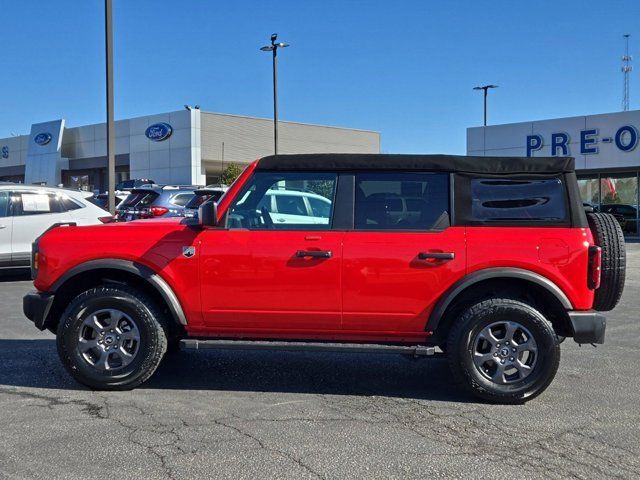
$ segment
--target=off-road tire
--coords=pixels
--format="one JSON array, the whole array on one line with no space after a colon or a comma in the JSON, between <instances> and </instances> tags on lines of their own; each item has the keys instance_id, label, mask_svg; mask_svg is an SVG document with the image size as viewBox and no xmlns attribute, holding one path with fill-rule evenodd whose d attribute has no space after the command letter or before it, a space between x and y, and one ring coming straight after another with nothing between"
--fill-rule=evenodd
<instances>
[{"instance_id":1,"label":"off-road tire","mask_svg":"<svg viewBox=\"0 0 640 480\"><path fill-rule=\"evenodd\" d=\"M521 301L507 298L494 298L480 301L468 307L456 321L449 333L447 343L447 356L454 379L468 392L484 400L496 403L509 404L518 404L532 399L544 391L552 381L558 369L560 358L559 342L551 324L542 314L531 306ZM510 384L499 384L485 377L474 363L474 343L480 331L491 324L502 320L517 322L526 328L532 335L537 345L536 361L530 373L523 379Z\"/></svg>"},{"instance_id":2,"label":"off-road tire","mask_svg":"<svg viewBox=\"0 0 640 480\"><path fill-rule=\"evenodd\" d=\"M604 213L588 213L587 218L596 245L600 246L602 250L601 277L600 287L595 292L593 308L599 311L610 311L616 306L620 299L624 288L626 269L626 250L623 232L617 220L613 215Z\"/></svg>"},{"instance_id":3,"label":"off-road tire","mask_svg":"<svg viewBox=\"0 0 640 480\"><path fill-rule=\"evenodd\" d=\"M129 390L138 386L150 378L160 363L167 350L167 320L159 306L143 292L131 287L106 285L89 289L75 297L62 315L57 329L57 349L63 364L72 377L80 383L96 390ZM87 363L80 352L78 336L84 320L95 312L104 309L117 309L129 315L135 322L140 335L140 341L137 353L128 366L111 371L99 371Z\"/></svg>"}]
</instances>

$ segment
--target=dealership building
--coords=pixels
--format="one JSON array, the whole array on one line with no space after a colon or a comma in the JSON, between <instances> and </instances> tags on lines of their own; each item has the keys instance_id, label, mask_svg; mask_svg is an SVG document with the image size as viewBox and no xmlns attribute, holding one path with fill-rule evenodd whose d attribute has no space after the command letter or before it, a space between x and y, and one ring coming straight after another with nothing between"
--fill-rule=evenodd
<instances>
[{"instance_id":1,"label":"dealership building","mask_svg":"<svg viewBox=\"0 0 640 480\"><path fill-rule=\"evenodd\" d=\"M467 128L467 154L482 156L571 156L575 158L579 186L583 201L623 218L623 229L628 237L638 237L638 208L639 204L638 189L640 166L640 110L614 113L573 117L472 128Z\"/></svg>"},{"instance_id":2,"label":"dealership building","mask_svg":"<svg viewBox=\"0 0 640 480\"><path fill-rule=\"evenodd\" d=\"M197 109L178 111L116 121L116 181L132 178L150 179L163 184L187 184L202 185L216 182L224 167L230 163L245 164L273 152L273 120L207 112ZM0 139L0 180L34 184L58 185L89 190L105 190L107 185L106 123L67 128L64 118L50 121L32 124L30 134ZM371 131L289 122L278 122L279 153L317 153L334 152L357 153L380 153L380 133Z\"/></svg>"}]
</instances>

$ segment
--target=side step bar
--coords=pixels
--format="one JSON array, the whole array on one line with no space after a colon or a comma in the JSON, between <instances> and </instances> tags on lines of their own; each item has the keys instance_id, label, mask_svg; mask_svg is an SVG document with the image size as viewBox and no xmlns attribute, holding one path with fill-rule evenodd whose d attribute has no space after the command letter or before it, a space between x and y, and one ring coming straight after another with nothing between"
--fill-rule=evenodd
<instances>
[{"instance_id":1,"label":"side step bar","mask_svg":"<svg viewBox=\"0 0 640 480\"><path fill-rule=\"evenodd\" d=\"M322 343L300 342L268 341L224 340L181 339L179 347L183 350L216 349L227 350L261 350L294 351L331 352L356 353L378 353L411 355L415 357L432 356L436 354L436 348L419 345L406 346L400 345L357 344L341 343Z\"/></svg>"}]
</instances>

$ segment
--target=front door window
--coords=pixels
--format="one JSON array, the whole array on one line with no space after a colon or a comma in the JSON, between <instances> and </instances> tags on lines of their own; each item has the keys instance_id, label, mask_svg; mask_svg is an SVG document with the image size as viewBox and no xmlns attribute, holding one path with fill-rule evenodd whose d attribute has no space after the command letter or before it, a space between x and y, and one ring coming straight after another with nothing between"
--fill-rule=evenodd
<instances>
[{"instance_id":1,"label":"front door window","mask_svg":"<svg viewBox=\"0 0 640 480\"><path fill-rule=\"evenodd\" d=\"M272 172L257 172L229 208L228 223L229 228L239 228L257 230L301 230L305 229L322 230L330 230L337 176L333 173L309 172L282 173Z\"/></svg>"}]
</instances>

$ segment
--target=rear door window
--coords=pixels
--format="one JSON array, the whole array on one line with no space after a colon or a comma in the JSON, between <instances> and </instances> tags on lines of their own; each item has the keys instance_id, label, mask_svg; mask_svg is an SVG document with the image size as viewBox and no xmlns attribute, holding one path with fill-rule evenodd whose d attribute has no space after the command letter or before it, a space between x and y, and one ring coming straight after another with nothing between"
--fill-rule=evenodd
<instances>
[{"instance_id":1,"label":"rear door window","mask_svg":"<svg viewBox=\"0 0 640 480\"><path fill-rule=\"evenodd\" d=\"M562 222L567 220L567 200L564 185L560 178L535 179L507 179L485 178L472 178L471 183L472 207L472 218L477 221L499 222L510 221Z\"/></svg>"},{"instance_id":2,"label":"rear door window","mask_svg":"<svg viewBox=\"0 0 640 480\"><path fill-rule=\"evenodd\" d=\"M414 173L379 172L356 174L355 201L355 218L354 225L356 229L373 230L429 230L446 228L449 224L449 175L445 173Z\"/></svg>"}]
</instances>

